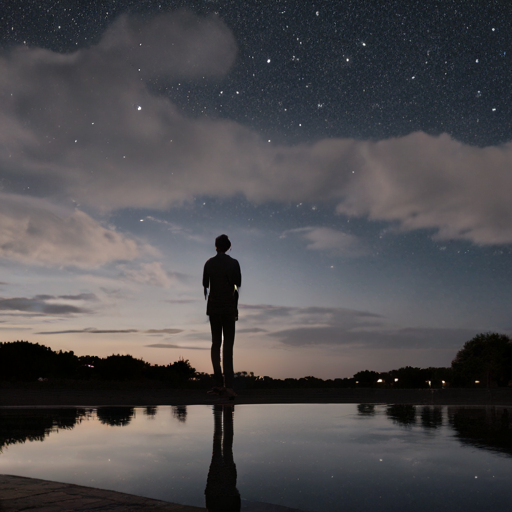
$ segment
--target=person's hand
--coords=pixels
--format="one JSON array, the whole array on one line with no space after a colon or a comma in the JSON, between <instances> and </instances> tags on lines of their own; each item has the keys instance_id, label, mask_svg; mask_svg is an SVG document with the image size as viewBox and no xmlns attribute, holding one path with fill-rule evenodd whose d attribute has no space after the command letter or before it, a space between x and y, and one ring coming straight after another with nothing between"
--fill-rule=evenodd
<instances>
[{"instance_id":1,"label":"person's hand","mask_svg":"<svg viewBox=\"0 0 512 512\"><path fill-rule=\"evenodd\" d=\"M208 293L208 288L204 287L204 295L206 301Z\"/></svg>"}]
</instances>

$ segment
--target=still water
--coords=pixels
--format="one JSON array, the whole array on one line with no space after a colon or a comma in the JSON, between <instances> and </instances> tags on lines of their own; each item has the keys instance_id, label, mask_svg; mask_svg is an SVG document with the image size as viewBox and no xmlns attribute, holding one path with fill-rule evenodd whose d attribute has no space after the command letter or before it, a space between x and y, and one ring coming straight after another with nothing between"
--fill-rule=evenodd
<instances>
[{"instance_id":1,"label":"still water","mask_svg":"<svg viewBox=\"0 0 512 512\"><path fill-rule=\"evenodd\" d=\"M473 511L486 509L491 505L497 510L510 510L512 499L512 409L504 407L443 407L387 405L326 404L295 404L291 405L263 405L72 409L0 409L0 473L25 476L114 490L173 502L205 507L205 491L212 507L225 499L225 510L250 508L250 504L256 502L285 506L304 511L326 512L353 511Z\"/></svg>"}]
</instances>

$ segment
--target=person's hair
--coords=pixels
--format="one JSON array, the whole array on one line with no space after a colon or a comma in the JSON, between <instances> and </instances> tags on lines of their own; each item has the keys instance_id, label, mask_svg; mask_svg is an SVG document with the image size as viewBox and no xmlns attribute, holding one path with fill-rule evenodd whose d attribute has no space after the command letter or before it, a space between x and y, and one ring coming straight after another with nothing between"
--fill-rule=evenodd
<instances>
[{"instance_id":1,"label":"person's hair","mask_svg":"<svg viewBox=\"0 0 512 512\"><path fill-rule=\"evenodd\" d=\"M223 234L219 236L218 236L215 241L215 245L217 250L224 253L230 249L231 245L231 243L227 235Z\"/></svg>"}]
</instances>

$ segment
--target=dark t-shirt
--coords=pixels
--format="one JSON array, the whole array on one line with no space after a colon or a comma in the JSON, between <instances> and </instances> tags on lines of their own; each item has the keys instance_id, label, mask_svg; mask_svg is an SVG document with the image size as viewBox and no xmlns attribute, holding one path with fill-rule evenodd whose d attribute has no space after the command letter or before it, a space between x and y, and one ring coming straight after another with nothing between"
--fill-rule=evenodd
<instances>
[{"instance_id":1,"label":"dark t-shirt","mask_svg":"<svg viewBox=\"0 0 512 512\"><path fill-rule=\"evenodd\" d=\"M205 263L203 275L203 287L209 288L209 292L206 315L214 315L231 314L237 316L237 293L235 293L235 284L238 289L241 285L241 273L238 261L223 253L218 253L216 256L210 259Z\"/></svg>"}]
</instances>

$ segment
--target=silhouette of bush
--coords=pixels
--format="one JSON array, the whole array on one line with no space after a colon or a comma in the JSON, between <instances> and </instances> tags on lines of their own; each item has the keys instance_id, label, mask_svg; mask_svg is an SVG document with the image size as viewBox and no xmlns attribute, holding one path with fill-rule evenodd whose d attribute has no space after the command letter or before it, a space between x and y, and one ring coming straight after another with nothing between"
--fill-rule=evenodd
<instances>
[{"instance_id":1,"label":"silhouette of bush","mask_svg":"<svg viewBox=\"0 0 512 512\"><path fill-rule=\"evenodd\" d=\"M507 386L512 377L512 340L508 336L497 333L482 333L465 343L452 362L454 385L459 386L474 386L476 380L486 387Z\"/></svg>"},{"instance_id":2,"label":"silhouette of bush","mask_svg":"<svg viewBox=\"0 0 512 512\"><path fill-rule=\"evenodd\" d=\"M135 380L143 377L146 366L150 366L146 362L140 359L137 359L130 355L112 355L98 361L96 373L102 380L114 380L118 381L127 380Z\"/></svg>"},{"instance_id":3,"label":"silhouette of bush","mask_svg":"<svg viewBox=\"0 0 512 512\"><path fill-rule=\"evenodd\" d=\"M79 363L77 356L72 352L54 352L51 348L35 343L31 343L27 341L16 341L0 343L0 379L6 381L32 381L41 378L72 378L75 376Z\"/></svg>"}]
</instances>

